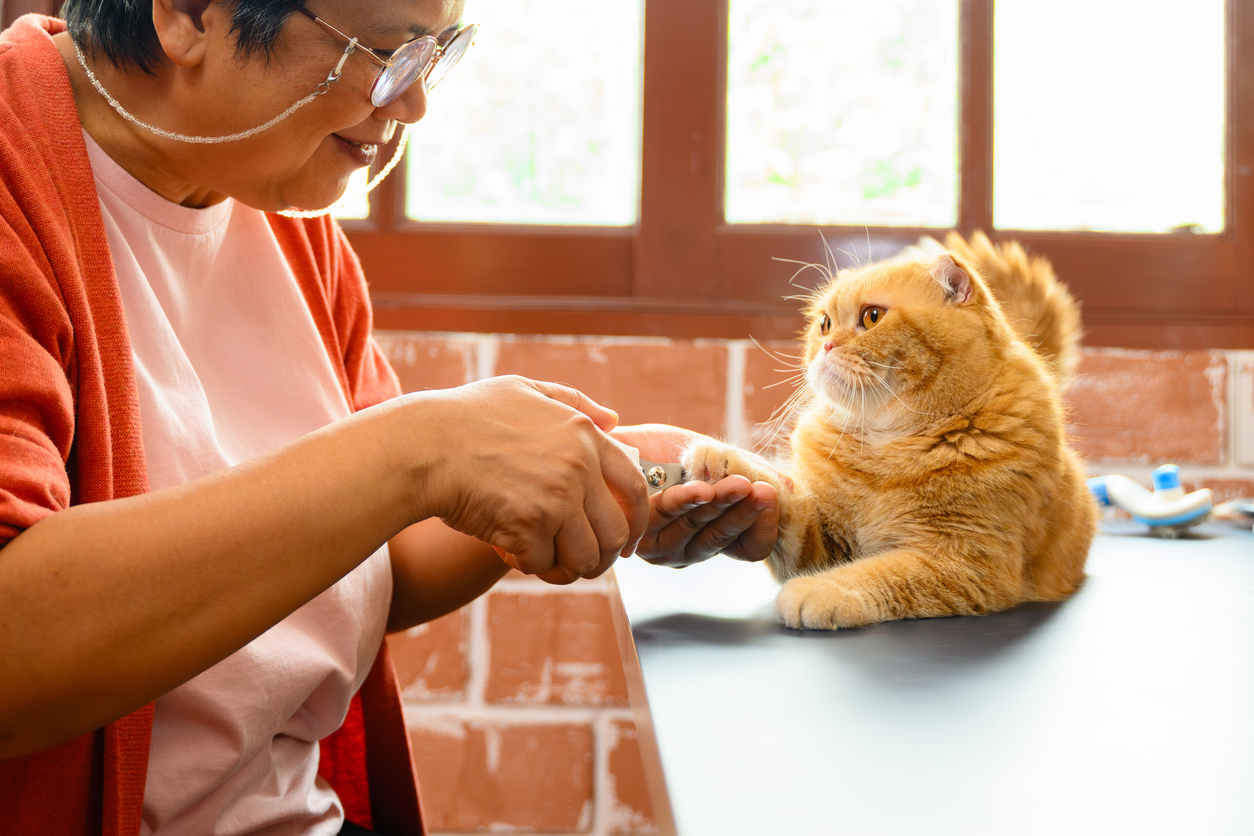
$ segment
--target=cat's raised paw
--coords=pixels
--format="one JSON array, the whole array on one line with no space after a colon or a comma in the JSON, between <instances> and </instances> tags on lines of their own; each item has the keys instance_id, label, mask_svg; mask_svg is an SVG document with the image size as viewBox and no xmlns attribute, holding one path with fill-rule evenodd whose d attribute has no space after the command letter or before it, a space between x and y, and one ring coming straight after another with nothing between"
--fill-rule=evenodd
<instances>
[{"instance_id":1,"label":"cat's raised paw","mask_svg":"<svg viewBox=\"0 0 1254 836\"><path fill-rule=\"evenodd\" d=\"M831 630L859 627L882 620L872 600L861 592L847 587L836 579L821 574L795 578L784 585L777 599L777 612L780 623L792 629Z\"/></svg>"},{"instance_id":2,"label":"cat's raised paw","mask_svg":"<svg viewBox=\"0 0 1254 836\"><path fill-rule=\"evenodd\" d=\"M790 479L770 465L765 459L736 447L709 439L703 439L690 446L684 454L681 460L687 479L715 483L730 475L741 475L753 482L763 481L773 485L778 490L792 490L793 486Z\"/></svg>"}]
</instances>

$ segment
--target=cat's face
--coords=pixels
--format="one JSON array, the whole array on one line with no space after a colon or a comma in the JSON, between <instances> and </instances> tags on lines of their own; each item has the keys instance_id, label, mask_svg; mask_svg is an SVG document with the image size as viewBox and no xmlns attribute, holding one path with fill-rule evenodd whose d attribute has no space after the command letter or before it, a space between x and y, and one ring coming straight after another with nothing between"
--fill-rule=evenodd
<instances>
[{"instance_id":1,"label":"cat's face","mask_svg":"<svg viewBox=\"0 0 1254 836\"><path fill-rule=\"evenodd\" d=\"M971 386L983 371L981 340L988 332L986 313L991 295L970 269L948 254L932 259L900 259L840 273L815 297L804 338L806 375L812 390L832 408L833 421L869 429L891 430L912 423L920 415L938 408Z\"/></svg>"}]
</instances>

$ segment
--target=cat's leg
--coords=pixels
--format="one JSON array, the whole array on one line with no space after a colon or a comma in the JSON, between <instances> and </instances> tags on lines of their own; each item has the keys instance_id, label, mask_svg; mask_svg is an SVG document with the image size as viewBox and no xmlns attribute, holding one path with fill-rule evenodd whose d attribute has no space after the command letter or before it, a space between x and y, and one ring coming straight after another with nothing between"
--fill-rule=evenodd
<instances>
[{"instance_id":1,"label":"cat's leg","mask_svg":"<svg viewBox=\"0 0 1254 836\"><path fill-rule=\"evenodd\" d=\"M766 562L776 578L782 580L795 575L804 567L819 561L822 542L814 500L807 490L759 456L739 448L709 439L701 439L688 448L681 460L688 479L714 483L729 475L743 475L752 482L762 481L772 485L777 491L780 514L778 540Z\"/></svg>"},{"instance_id":2,"label":"cat's leg","mask_svg":"<svg viewBox=\"0 0 1254 836\"><path fill-rule=\"evenodd\" d=\"M1021 602L1022 579L1009 567L952 557L945 558L919 551L895 550L867 557L815 574L794 578L785 584L776 602L779 621L789 628L828 630L859 627L888 620L979 614L1007 609Z\"/></svg>"}]
</instances>

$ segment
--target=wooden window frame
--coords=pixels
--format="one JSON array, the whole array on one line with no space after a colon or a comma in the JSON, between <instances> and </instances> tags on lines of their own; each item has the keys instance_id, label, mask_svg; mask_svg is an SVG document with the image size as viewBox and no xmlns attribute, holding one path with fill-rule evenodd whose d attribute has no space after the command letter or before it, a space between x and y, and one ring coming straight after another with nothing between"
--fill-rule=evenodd
<instances>
[{"instance_id":1,"label":"wooden window frame","mask_svg":"<svg viewBox=\"0 0 1254 836\"><path fill-rule=\"evenodd\" d=\"M797 292L786 283L794 268L773 258L823 262L821 232L833 248L878 258L941 229L728 224L722 219L728 0L646 0L645 9L642 175L639 221L629 228L417 223L404 218L405 167L400 165L372 196L369 219L342 222L370 280L378 327L405 330L728 338L790 339L800 324L797 302L782 298ZM993 0L960 0L960 165L958 231L986 230L995 239L1017 239L1048 258L1082 302L1087 344L1141 348L1254 348L1254 0L1227 0L1226 230L1217 234L1117 234L994 230L992 226L993 90ZM4 23L21 11L50 11L51 0L7 0Z\"/></svg>"},{"instance_id":2,"label":"wooden window frame","mask_svg":"<svg viewBox=\"0 0 1254 836\"><path fill-rule=\"evenodd\" d=\"M822 262L825 254L815 227L766 224L728 224L723 221L724 128L728 0L646 1L641 203L638 224L627 229L420 224L403 219L403 175L381 185L370 221L344 224L370 276L380 327L418 330L776 339L791 339L800 323L787 281L794 269L773 257ZM960 0L961 121L958 231L987 230L995 240L1016 239L1049 258L1083 304L1087 344L1146 348L1254 348L1254 0L1227 0L1226 230L1217 234L1122 234L993 230L993 0ZM883 257L937 229L821 226L833 249Z\"/></svg>"}]
</instances>

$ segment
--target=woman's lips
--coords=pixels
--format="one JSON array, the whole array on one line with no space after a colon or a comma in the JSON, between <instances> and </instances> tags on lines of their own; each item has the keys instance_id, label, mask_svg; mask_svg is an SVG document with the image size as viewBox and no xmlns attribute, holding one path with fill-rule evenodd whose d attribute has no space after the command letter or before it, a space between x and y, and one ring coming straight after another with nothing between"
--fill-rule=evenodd
<instances>
[{"instance_id":1,"label":"woman's lips","mask_svg":"<svg viewBox=\"0 0 1254 836\"><path fill-rule=\"evenodd\" d=\"M373 144L359 145L336 134L333 135L339 148L359 167L364 167L373 164L378 152L378 145Z\"/></svg>"}]
</instances>

